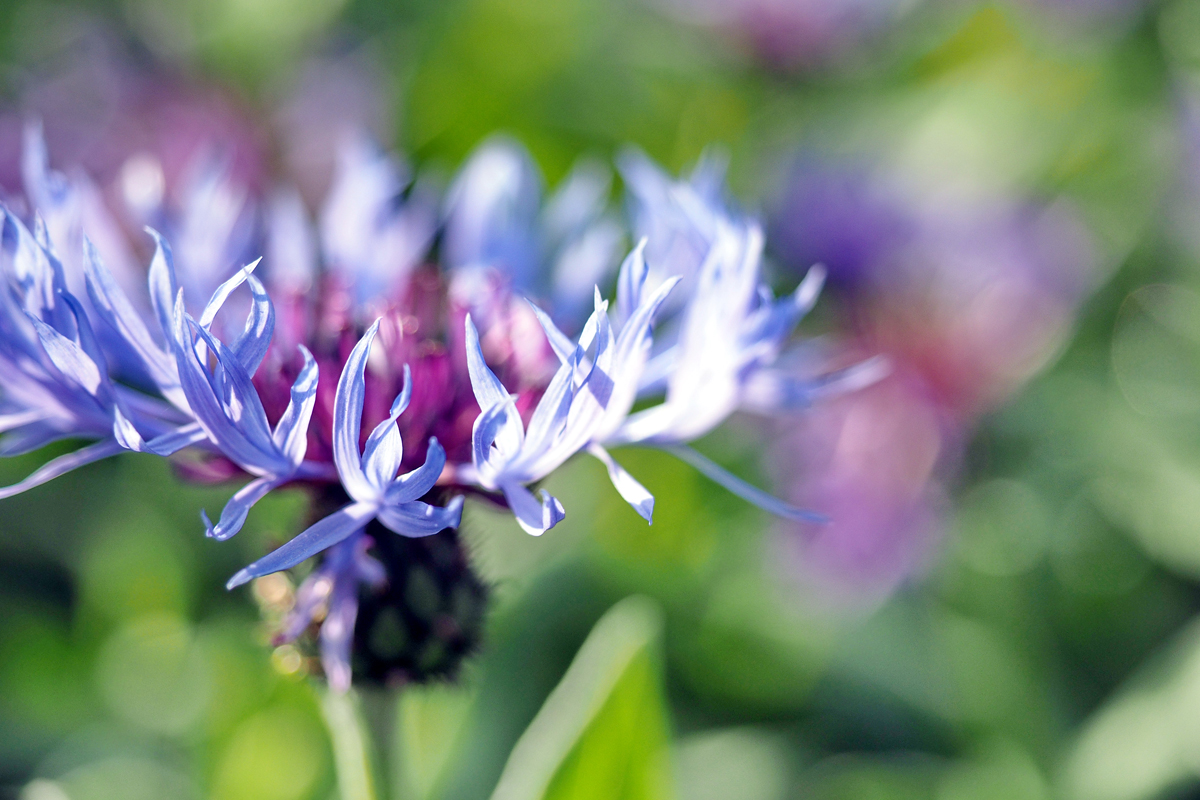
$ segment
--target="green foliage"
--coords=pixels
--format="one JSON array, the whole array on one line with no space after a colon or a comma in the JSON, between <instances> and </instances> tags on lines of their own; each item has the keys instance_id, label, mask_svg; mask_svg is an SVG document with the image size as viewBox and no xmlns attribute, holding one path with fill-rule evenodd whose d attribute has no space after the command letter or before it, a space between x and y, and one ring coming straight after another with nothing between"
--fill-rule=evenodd
<instances>
[{"instance_id":1,"label":"green foliage","mask_svg":"<svg viewBox=\"0 0 1200 800\"><path fill-rule=\"evenodd\" d=\"M635 597L621 602L600 619L561 681L517 743L492 796L492 800L656 800L672 798L668 749L668 726L661 691L656 643L661 631L660 612L647 600Z\"/></svg>"}]
</instances>

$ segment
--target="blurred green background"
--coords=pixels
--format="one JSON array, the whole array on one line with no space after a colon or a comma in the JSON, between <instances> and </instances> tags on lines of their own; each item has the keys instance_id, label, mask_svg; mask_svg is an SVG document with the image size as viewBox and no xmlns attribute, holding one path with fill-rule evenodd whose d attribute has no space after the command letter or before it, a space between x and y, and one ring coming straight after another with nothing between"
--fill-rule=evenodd
<instances>
[{"instance_id":1,"label":"blurred green background","mask_svg":"<svg viewBox=\"0 0 1200 800\"><path fill-rule=\"evenodd\" d=\"M1107 798L1200 797L1200 351L1200 230L1193 95L1200 82L1200 2L895 3L866 38L817 63L779 63L724 26L692 24L699 11L620 0L137 0L69 3L0 3L0 63L13 104L49 30L84 20L109 27L139 52L225 89L250 107L269 103L311 55L366 57L379 66L396 146L420 164L451 170L489 133L506 130L527 145L552 183L583 153L606 157L633 142L673 171L692 163L710 142L728 147L732 189L749 206L770 206L790 152L815 142L828 151L906 144L908 165L932 181L969 179L1020 196L1069 199L1092 236L1096 266L1081 304L1035 377L964 425L963 458L947 479L938 539L903 582L856 605L827 604L771 574L772 522L669 457L646 451L622 452L623 463L661 500L648 530L609 489L598 464L574 462L549 481L572 515L542 540L525 536L510 519L470 503L463 528L477 569L494 589L483 648L453 685L359 692L365 730L373 731L375 793L401 800L507 797L783 800L787 798ZM203 539L196 509L219 507L229 490L186 487L153 458L126 454L0 504L0 796L30 800L351 799L354 743L330 734L347 712L275 650L250 591L224 592L224 578L301 524L304 498L286 492L261 503L243 534L227 545ZM705 448L753 478L770 478L755 456L763 431L738 423ZM48 454L0 461L0 483L17 481Z\"/></svg>"}]
</instances>

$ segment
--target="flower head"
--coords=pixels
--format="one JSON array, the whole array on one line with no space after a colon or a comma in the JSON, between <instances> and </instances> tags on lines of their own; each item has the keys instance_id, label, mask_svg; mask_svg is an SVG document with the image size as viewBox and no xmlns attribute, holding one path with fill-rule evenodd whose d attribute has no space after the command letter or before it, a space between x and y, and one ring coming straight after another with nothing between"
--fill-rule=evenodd
<instances>
[{"instance_id":1,"label":"flower head","mask_svg":"<svg viewBox=\"0 0 1200 800\"><path fill-rule=\"evenodd\" d=\"M784 367L788 339L819 291L823 273L815 269L792 294L777 299L761 282L762 227L724 201L720 160L706 159L687 181L675 181L642 157L628 156L622 164L635 197L635 229L645 234L620 265L612 307L601 292L622 233L607 205L609 175L584 161L545 202L533 160L510 141L491 140L467 161L438 214L433 190L402 163L358 138L345 139L329 197L313 223L298 193L285 187L262 199L225 170L200 163L190 201L155 211L157 224L144 289L107 267L91 231L119 229L80 216L87 184L52 171L38 135L30 138L28 196L79 249L76 270L64 269L38 216L31 230L13 211L5 211L4 268L10 291L0 297L0 448L19 453L68 435L97 441L52 463L2 494L20 492L70 469L127 448L165 456L190 447L215 474L248 476L215 521L200 512L208 536L223 541L240 531L257 500L286 483L307 487L329 513L228 580L231 588L326 553L303 588L284 635L293 638L322 607L326 613L320 634L326 673L336 688L349 684L349 653L360 595L383 580L367 550L386 536L423 537L459 526L465 494L479 493L507 506L523 529L538 535L564 519L568 509L536 485L580 451L600 459L619 494L649 523L656 499L608 453L609 444L663 447L750 501L792 519L818 519L734 477L686 446L742 407L769 413L794 405L808 383ZM233 270L247 241L265 242L267 259ZM265 228L242 235L246 219L263 221Z\"/></svg>"}]
</instances>

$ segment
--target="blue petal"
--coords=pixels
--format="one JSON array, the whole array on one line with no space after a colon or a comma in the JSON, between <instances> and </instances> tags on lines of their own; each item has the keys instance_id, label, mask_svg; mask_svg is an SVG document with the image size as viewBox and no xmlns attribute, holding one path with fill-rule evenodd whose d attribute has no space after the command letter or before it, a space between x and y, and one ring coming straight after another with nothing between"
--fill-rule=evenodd
<instances>
[{"instance_id":1,"label":"blue petal","mask_svg":"<svg viewBox=\"0 0 1200 800\"><path fill-rule=\"evenodd\" d=\"M403 458L403 443L396 421L407 407L411 398L411 373L409 367L404 365L404 385L391 407L389 417L379 423L368 437L361 461L364 473L373 486L380 490L384 490L396 476L397 471Z\"/></svg>"},{"instance_id":2,"label":"blue petal","mask_svg":"<svg viewBox=\"0 0 1200 800\"><path fill-rule=\"evenodd\" d=\"M252 273L261 262L261 258L245 266L216 289L202 313L198 324L209 331L216 316L232 292L246 282L252 291L252 304L242 333L234 342L231 349L250 375L254 374L268 349L273 332L275 319L273 306L263 285Z\"/></svg>"},{"instance_id":3,"label":"blue petal","mask_svg":"<svg viewBox=\"0 0 1200 800\"><path fill-rule=\"evenodd\" d=\"M363 472L359 447L362 409L365 397L365 371L370 348L379 326L377 319L352 350L340 375L335 397L334 423L333 428L334 460L344 487L351 497L362 498L371 496L376 493Z\"/></svg>"},{"instance_id":4,"label":"blue petal","mask_svg":"<svg viewBox=\"0 0 1200 800\"><path fill-rule=\"evenodd\" d=\"M90 240L84 239L84 261L88 294L97 313L104 321L120 334L122 341L130 347L144 366L161 391L167 391L178 386L177 370L168 353L154 340L139 313L134 307L102 261L98 252Z\"/></svg>"},{"instance_id":5,"label":"blue petal","mask_svg":"<svg viewBox=\"0 0 1200 800\"><path fill-rule=\"evenodd\" d=\"M175 351L182 387L197 421L203 426L209 437L225 454L245 469L258 472L268 471L279 472L286 471L289 465L274 444L261 402L248 378L235 358L183 311L181 293L177 301L179 317L175 332ZM196 350L196 335L200 336L216 358L220 375L212 375ZM225 392L236 402L238 418L234 420L224 399ZM213 380L218 383L222 396L216 393Z\"/></svg>"},{"instance_id":6,"label":"blue petal","mask_svg":"<svg viewBox=\"0 0 1200 800\"><path fill-rule=\"evenodd\" d=\"M27 195L37 207L40 213L55 211L67 198L69 187L63 175L50 169L48 152L44 136L43 127L41 121L34 121L27 124L24 129L21 161L20 165L22 180Z\"/></svg>"},{"instance_id":7,"label":"blue petal","mask_svg":"<svg viewBox=\"0 0 1200 800\"><path fill-rule=\"evenodd\" d=\"M382 492L394 479L403 457L403 441L394 417L388 417L379 424L368 437L361 460L363 472L367 479L376 490Z\"/></svg>"},{"instance_id":8,"label":"blue petal","mask_svg":"<svg viewBox=\"0 0 1200 800\"><path fill-rule=\"evenodd\" d=\"M472 451L473 463L477 470L481 470L492 459L492 446L500 432L508 423L509 414L515 413L510 404L499 404L485 409L476 419L473 424L472 437Z\"/></svg>"},{"instance_id":9,"label":"blue petal","mask_svg":"<svg viewBox=\"0 0 1200 800\"><path fill-rule=\"evenodd\" d=\"M145 443L144 450L160 456L169 456L185 447L198 443L207 439L208 435L199 423L189 423L173 431L160 435Z\"/></svg>"},{"instance_id":10,"label":"blue petal","mask_svg":"<svg viewBox=\"0 0 1200 800\"><path fill-rule=\"evenodd\" d=\"M174 328L174 312L178 290L178 286L171 248L167 241L154 229L147 227L146 231L155 241L156 249L149 268L148 283L151 303L162 330L169 339Z\"/></svg>"},{"instance_id":11,"label":"blue petal","mask_svg":"<svg viewBox=\"0 0 1200 800\"><path fill-rule=\"evenodd\" d=\"M134 425L122 411L119 404L114 404L112 409L113 427L113 434L115 439L123 448L133 451L143 451L145 446L144 440Z\"/></svg>"},{"instance_id":12,"label":"blue petal","mask_svg":"<svg viewBox=\"0 0 1200 800\"><path fill-rule=\"evenodd\" d=\"M692 466L709 478L734 494L763 509L778 516L804 522L823 523L828 522L828 517L818 512L795 507L744 481L689 447L678 445L661 447L662 449Z\"/></svg>"},{"instance_id":13,"label":"blue petal","mask_svg":"<svg viewBox=\"0 0 1200 800\"><path fill-rule=\"evenodd\" d=\"M631 505L638 514L651 524L655 499L652 494L647 490L620 465L612 458L604 448L599 445L593 444L587 450L605 465L611 482L623 499Z\"/></svg>"},{"instance_id":14,"label":"blue petal","mask_svg":"<svg viewBox=\"0 0 1200 800\"><path fill-rule=\"evenodd\" d=\"M301 345L299 347L304 359L304 364L292 386L290 400L272 435L275 444L293 466L297 466L303 461L307 447L307 433L311 416L315 403L319 374L316 363L308 349Z\"/></svg>"},{"instance_id":15,"label":"blue petal","mask_svg":"<svg viewBox=\"0 0 1200 800\"><path fill-rule=\"evenodd\" d=\"M468 313L465 321L466 335L466 351L469 375L474 395L482 411L486 411L494 406L503 405L512 409L504 417L501 426L492 438L501 453L507 456L514 454L521 449L524 438L524 429L511 397L499 380L486 364L482 350L478 333Z\"/></svg>"},{"instance_id":16,"label":"blue petal","mask_svg":"<svg viewBox=\"0 0 1200 800\"><path fill-rule=\"evenodd\" d=\"M261 261L261 257L239 270L231 277L218 286L209 300L197 322L206 329L210 329L215 317L231 294L249 278Z\"/></svg>"},{"instance_id":17,"label":"blue petal","mask_svg":"<svg viewBox=\"0 0 1200 800\"><path fill-rule=\"evenodd\" d=\"M545 490L541 491L542 500L539 502L528 489L515 482L504 482L500 487L517 521L526 532L535 536L540 535L555 525L565 517L565 512L560 502Z\"/></svg>"},{"instance_id":18,"label":"blue petal","mask_svg":"<svg viewBox=\"0 0 1200 800\"><path fill-rule=\"evenodd\" d=\"M606 407L606 422L597 433L597 438L606 439L624 421L635 402L644 377L651 343L651 331L655 316L680 279L676 276L664 281L647 300L636 308L625 322L615 344L612 369L614 382Z\"/></svg>"},{"instance_id":19,"label":"blue petal","mask_svg":"<svg viewBox=\"0 0 1200 800\"><path fill-rule=\"evenodd\" d=\"M617 281L617 310L618 320L623 322L629 319L641 302L641 296L648 272L644 256L644 252L648 239L643 236L621 265Z\"/></svg>"},{"instance_id":20,"label":"blue petal","mask_svg":"<svg viewBox=\"0 0 1200 800\"><path fill-rule=\"evenodd\" d=\"M67 311L67 317L70 321L70 329L80 347L95 364L105 371L105 375L107 379L107 361L93 330L86 311L80 300L65 289L61 289L58 294L62 305Z\"/></svg>"},{"instance_id":21,"label":"blue petal","mask_svg":"<svg viewBox=\"0 0 1200 800\"><path fill-rule=\"evenodd\" d=\"M431 535L448 528L456 528L460 525L463 502L462 496L457 496L446 507L434 506L418 501L414 501L397 504L387 503L379 509L378 518L380 522L394 532L409 537L421 537Z\"/></svg>"},{"instance_id":22,"label":"blue petal","mask_svg":"<svg viewBox=\"0 0 1200 800\"><path fill-rule=\"evenodd\" d=\"M197 326L189 319L189 323L203 340L216 359L216 368L212 374L220 383L222 391L221 397L227 417L267 461L275 466L286 462L275 444L265 410L249 374L231 350L201 327Z\"/></svg>"},{"instance_id":23,"label":"blue petal","mask_svg":"<svg viewBox=\"0 0 1200 800\"><path fill-rule=\"evenodd\" d=\"M202 511L202 518L206 523L206 536L222 541L231 537L241 529L252 506L272 490L287 480L273 477L263 477L251 481L232 496L223 509L218 522L214 527L209 521L206 513Z\"/></svg>"},{"instance_id":24,"label":"blue petal","mask_svg":"<svg viewBox=\"0 0 1200 800\"><path fill-rule=\"evenodd\" d=\"M60 425L54 425L46 423L33 423L9 433L0 440L0 456L7 457L21 455L34 451L51 443L68 438L72 435L63 431Z\"/></svg>"},{"instance_id":25,"label":"blue petal","mask_svg":"<svg viewBox=\"0 0 1200 800\"><path fill-rule=\"evenodd\" d=\"M5 499L50 481L77 468L121 452L124 448L113 439L105 439L51 460L22 481L11 486L0 488L0 499Z\"/></svg>"},{"instance_id":26,"label":"blue petal","mask_svg":"<svg viewBox=\"0 0 1200 800\"><path fill-rule=\"evenodd\" d=\"M85 390L88 394L95 396L107 379L105 372L79 345L39 319L31 316L30 319L34 326L47 356L53 364L65 377Z\"/></svg>"},{"instance_id":27,"label":"blue petal","mask_svg":"<svg viewBox=\"0 0 1200 800\"><path fill-rule=\"evenodd\" d=\"M38 422L46 418L46 412L41 409L28 409L23 411L0 414L0 434L32 423Z\"/></svg>"},{"instance_id":28,"label":"blue petal","mask_svg":"<svg viewBox=\"0 0 1200 800\"><path fill-rule=\"evenodd\" d=\"M403 367L403 384L402 389L394 401L390 410L391 417L398 417L406 410L410 403L413 389L410 366L406 363Z\"/></svg>"},{"instance_id":29,"label":"blue petal","mask_svg":"<svg viewBox=\"0 0 1200 800\"><path fill-rule=\"evenodd\" d=\"M252 304L242 333L234 342L231 348L245 368L248 374L253 375L262 361L268 349L273 335L275 323L275 314L273 305L263 284L255 276L250 276L247 281L252 294Z\"/></svg>"},{"instance_id":30,"label":"blue petal","mask_svg":"<svg viewBox=\"0 0 1200 800\"><path fill-rule=\"evenodd\" d=\"M290 568L343 540L362 528L375 517L378 507L372 503L353 503L316 523L273 552L236 573L226 584L226 589L232 589L255 578Z\"/></svg>"},{"instance_id":31,"label":"blue petal","mask_svg":"<svg viewBox=\"0 0 1200 800\"><path fill-rule=\"evenodd\" d=\"M574 399L573 382L576 360L573 358L560 366L539 401L531 417L525 439L523 451L530 454L538 454L549 450L557 441L567 423L572 403Z\"/></svg>"},{"instance_id":32,"label":"blue petal","mask_svg":"<svg viewBox=\"0 0 1200 800\"><path fill-rule=\"evenodd\" d=\"M334 692L346 692L350 687L352 675L350 655L358 609L358 584L351 576L339 575L335 580L326 615L320 626L320 649L322 666L329 686Z\"/></svg>"},{"instance_id":33,"label":"blue petal","mask_svg":"<svg viewBox=\"0 0 1200 800\"><path fill-rule=\"evenodd\" d=\"M426 459L423 465L396 479L388 488L385 494L386 503L394 505L409 502L421 497L433 488L440 476L445 466L446 459L444 450L436 438L430 437Z\"/></svg>"},{"instance_id":34,"label":"blue petal","mask_svg":"<svg viewBox=\"0 0 1200 800\"><path fill-rule=\"evenodd\" d=\"M470 156L449 190L442 253L446 263L452 268L479 266L493 266L506 271L514 286L528 289L535 278L540 255L536 226L542 191L540 175L530 156L520 145L505 139L491 139L483 144Z\"/></svg>"},{"instance_id":35,"label":"blue petal","mask_svg":"<svg viewBox=\"0 0 1200 800\"><path fill-rule=\"evenodd\" d=\"M572 357L576 349L576 344L559 329L547 314L531 301L528 301L543 329L552 348L561 363Z\"/></svg>"},{"instance_id":36,"label":"blue petal","mask_svg":"<svg viewBox=\"0 0 1200 800\"><path fill-rule=\"evenodd\" d=\"M469 378L477 401L482 411L509 400L509 393L487 365L483 355L478 332L469 313L465 321L466 340L465 345L468 364Z\"/></svg>"}]
</instances>

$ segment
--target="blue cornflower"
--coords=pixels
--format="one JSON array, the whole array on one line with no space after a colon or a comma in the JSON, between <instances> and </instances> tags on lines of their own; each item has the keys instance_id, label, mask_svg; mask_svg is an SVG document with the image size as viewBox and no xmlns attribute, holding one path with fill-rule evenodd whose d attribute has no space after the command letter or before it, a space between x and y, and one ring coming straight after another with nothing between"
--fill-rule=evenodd
<instances>
[{"instance_id":1,"label":"blue cornflower","mask_svg":"<svg viewBox=\"0 0 1200 800\"><path fill-rule=\"evenodd\" d=\"M35 209L33 232L5 211L0 322L0 454L24 453L56 439L81 436L99 441L46 465L0 498L36 485L75 467L128 448L165 456L192 445L206 456L182 466L204 476L246 473L252 478L227 503L215 524L201 511L208 536L225 540L240 530L254 504L277 486L297 481L344 506L230 578L230 588L329 551L303 588L286 634L292 637L323 608L322 657L332 685L345 687L359 589L383 581L363 530L374 521L405 537L426 536L460 524L464 490L481 488L504 500L526 532L539 535L565 517L561 502L535 485L580 451L600 459L619 494L649 523L656 498L608 454L608 445L639 444L668 450L748 500L786 517L818 519L750 486L686 446L741 408L777 413L823 391L863 381L864 369L807 382L785 366L785 343L818 294L824 273L815 268L794 293L778 299L760 281L763 235L757 221L728 207L723 197L722 164L710 157L685 181L675 181L644 158L627 155L622 162L639 240L618 270L613 307L600 293L622 233L606 209L611 176L584 161L544 203L541 178L527 153L503 139L484 143L455 180L439 221L430 184L415 180L401 162L354 138L343 148L332 192L314 225L295 191L278 190L261 215L219 162L204 162L184 189L183 204L146 206L145 214L185 240L181 273L166 238L147 228L155 243L144 297L131 291L122 255L115 276L99 257L122 251L103 239L93 246L87 219L103 213L80 182L52 172L39 134L27 142L26 185ZM256 260L230 275L227 267L248 241L265 242L269 260L265 278ZM65 270L37 213L43 208L78 257ZM401 428L408 437L429 442L422 461L404 453ZM359 448L363 414L378 424ZM436 240L442 271L423 264ZM378 335L371 386L366 383L367 358ZM245 220L263 220L266 228L247 239ZM233 325L227 305L245 309L245 324ZM420 501L436 489L445 507ZM211 295L202 309L185 303L203 296ZM363 335L359 324L381 314Z\"/></svg>"}]
</instances>

